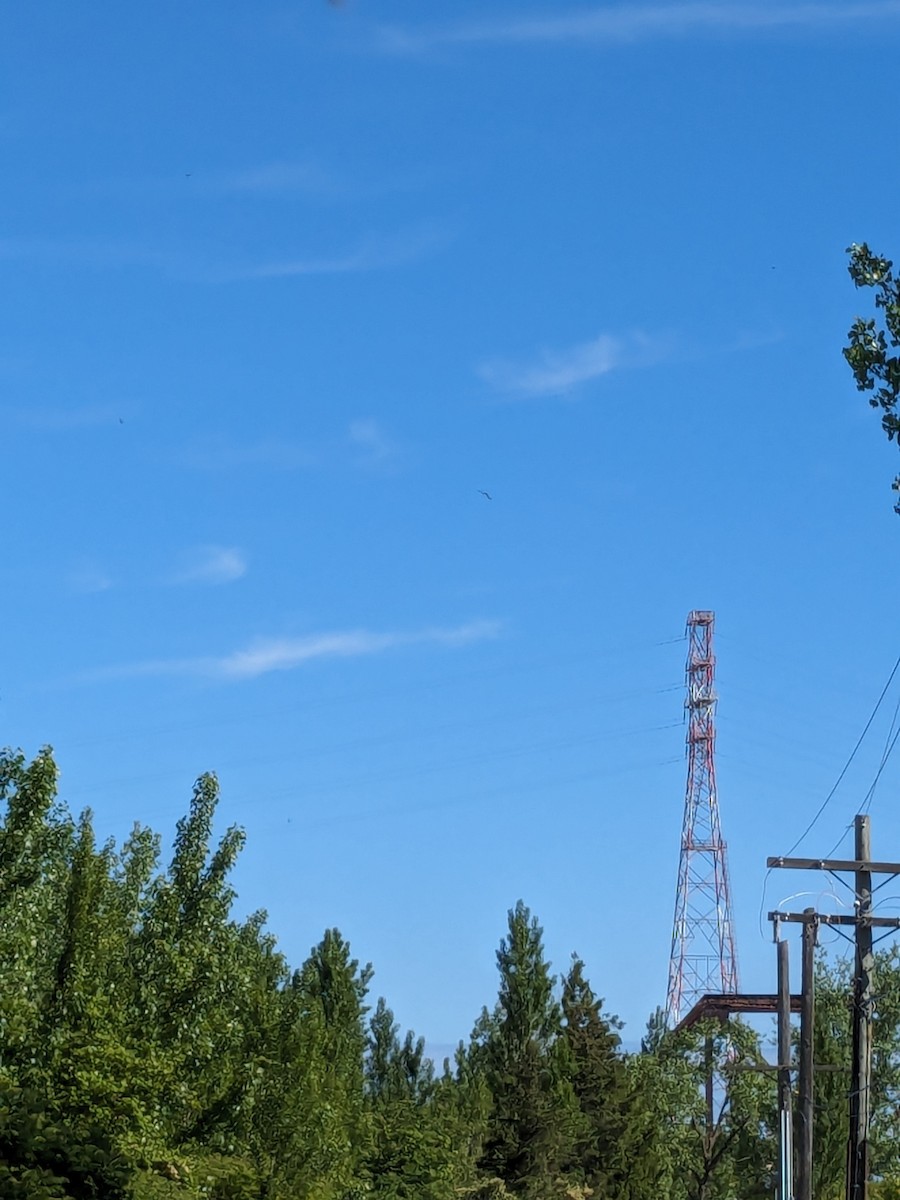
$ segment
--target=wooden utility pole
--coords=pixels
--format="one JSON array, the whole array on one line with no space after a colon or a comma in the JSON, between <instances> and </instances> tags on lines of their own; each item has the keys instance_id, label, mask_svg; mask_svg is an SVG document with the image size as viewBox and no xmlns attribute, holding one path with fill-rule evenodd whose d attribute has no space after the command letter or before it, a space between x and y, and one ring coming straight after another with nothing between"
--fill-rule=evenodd
<instances>
[{"instance_id":1,"label":"wooden utility pole","mask_svg":"<svg viewBox=\"0 0 900 1200\"><path fill-rule=\"evenodd\" d=\"M853 992L852 1082L850 1092L850 1132L848 1144L846 1187L846 1200L867 1200L868 1165L868 1132L871 1107L873 928L898 929L900 918L873 916L871 875L900 876L900 863L871 861L870 817L860 814L855 819L855 858L851 860L771 857L766 861L769 868L820 870L834 874L853 873L854 916L817 913L810 908L801 913L769 913L770 920L803 923L803 976L801 992L801 1027L796 1200L812 1200L813 1075L812 1044L814 1017L814 950L818 925L854 926L856 949Z\"/></svg>"},{"instance_id":2,"label":"wooden utility pole","mask_svg":"<svg viewBox=\"0 0 900 1200\"><path fill-rule=\"evenodd\" d=\"M852 1014L853 1024L850 1105L850 1126L847 1173L847 1200L866 1200L868 1175L868 1133L870 1113L872 1050L872 976L874 964L872 927L868 922L871 916L872 902L871 872L866 868L871 858L869 816L860 814L855 817L855 856L860 867L855 872L855 904L859 918L856 928L856 947Z\"/></svg>"},{"instance_id":3,"label":"wooden utility pole","mask_svg":"<svg viewBox=\"0 0 900 1200\"><path fill-rule=\"evenodd\" d=\"M800 1037L798 1090L799 1094L798 1158L797 1169L797 1200L812 1200L814 1108L814 1062L813 1058L815 1007L814 953L817 939L818 919L814 909L804 910L802 936Z\"/></svg>"},{"instance_id":4,"label":"wooden utility pole","mask_svg":"<svg viewBox=\"0 0 900 1200\"><path fill-rule=\"evenodd\" d=\"M793 1158L791 1076L790 1071L791 1043L791 1004L789 966L789 943L784 940L777 940L777 1049L778 1081L780 1174L778 1200L793 1200Z\"/></svg>"}]
</instances>

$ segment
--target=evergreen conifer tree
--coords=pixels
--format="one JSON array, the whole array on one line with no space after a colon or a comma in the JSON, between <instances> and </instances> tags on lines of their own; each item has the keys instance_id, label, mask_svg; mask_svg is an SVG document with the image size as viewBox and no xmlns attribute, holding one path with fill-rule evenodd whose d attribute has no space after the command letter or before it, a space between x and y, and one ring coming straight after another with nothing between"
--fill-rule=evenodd
<instances>
[{"instance_id":1,"label":"evergreen conifer tree","mask_svg":"<svg viewBox=\"0 0 900 1200\"><path fill-rule=\"evenodd\" d=\"M521 900L509 913L507 937L502 940L496 957L501 981L497 1006L484 1032L482 1059L492 1104L481 1159L482 1169L501 1180L515 1195L542 1200L564 1194L562 1175L564 1165L571 1160L579 1126L578 1105L570 1082L567 1048L561 1033L561 1009L554 995L555 979L544 956L542 928Z\"/></svg>"},{"instance_id":2,"label":"evergreen conifer tree","mask_svg":"<svg viewBox=\"0 0 900 1200\"><path fill-rule=\"evenodd\" d=\"M624 1062L619 1053L619 1021L603 1013L602 1001L595 996L584 974L584 963L574 955L572 965L564 981L562 996L565 1040L568 1048L572 1086L579 1105L582 1121L574 1148L573 1167L586 1184L601 1196L615 1193L621 1177L627 1170L627 1164L622 1162L621 1145L629 1122L630 1090Z\"/></svg>"}]
</instances>

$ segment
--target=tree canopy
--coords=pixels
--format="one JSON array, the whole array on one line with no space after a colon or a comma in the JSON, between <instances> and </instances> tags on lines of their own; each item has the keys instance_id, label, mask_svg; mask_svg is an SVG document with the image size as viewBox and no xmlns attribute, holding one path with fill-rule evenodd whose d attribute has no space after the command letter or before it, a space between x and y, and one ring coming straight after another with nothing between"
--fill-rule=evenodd
<instances>
[{"instance_id":1,"label":"tree canopy","mask_svg":"<svg viewBox=\"0 0 900 1200\"><path fill-rule=\"evenodd\" d=\"M435 1071L422 1037L401 1030L386 999L371 996L373 976L338 930L329 928L295 969L281 955L261 913L236 919L231 873L244 842L237 828L213 837L219 785L211 774L198 779L166 862L158 834L136 827L122 847L98 840L90 812L73 817L56 798L56 766L48 750L31 761L10 751L0 754L0 1105L0 1200L503 1200L753 1200L772 1194L775 1157L775 1091L758 1032L737 1022L673 1034L654 1016L640 1053L623 1052L618 1021L606 1011L576 954L561 977L547 960L541 924L521 900L511 908L497 952L497 993L453 1058ZM894 951L880 957L872 1145L884 1200L900 1185L900 1160L894 1135L900 1075L900 964ZM817 1118L818 1195L829 1198L841 1186L847 1084L837 1070L822 1077ZM817 1057L840 1068L850 1051L846 969L820 965ZM711 1047L718 1074L716 1110L710 1123L703 1092Z\"/></svg>"},{"instance_id":2,"label":"tree canopy","mask_svg":"<svg viewBox=\"0 0 900 1200\"><path fill-rule=\"evenodd\" d=\"M847 249L850 258L848 270L856 288L869 288L874 290L875 317L856 317L851 327L843 354L851 368L858 390L871 393L869 404L882 412L882 428L890 441L896 440L900 448L900 415L897 410L900 387L900 281L894 275L892 261L873 253L866 243L854 244ZM900 492L900 474L893 483L894 491ZM900 496L894 510L900 514Z\"/></svg>"}]
</instances>

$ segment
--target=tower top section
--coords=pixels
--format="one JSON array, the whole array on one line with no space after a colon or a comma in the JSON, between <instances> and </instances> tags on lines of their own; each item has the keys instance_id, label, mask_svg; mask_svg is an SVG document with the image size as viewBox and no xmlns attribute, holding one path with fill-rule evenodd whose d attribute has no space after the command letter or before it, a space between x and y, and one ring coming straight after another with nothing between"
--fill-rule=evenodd
<instances>
[{"instance_id":1,"label":"tower top section","mask_svg":"<svg viewBox=\"0 0 900 1200\"><path fill-rule=\"evenodd\" d=\"M712 628L715 622L715 613L710 610L692 610L688 616L687 621L688 627L695 626L708 626Z\"/></svg>"},{"instance_id":2,"label":"tower top section","mask_svg":"<svg viewBox=\"0 0 900 1200\"><path fill-rule=\"evenodd\" d=\"M688 650L686 660L686 688L685 707L691 715L692 724L703 715L707 720L706 736L714 738L714 729L712 725L713 710L717 700L715 689L715 670L716 662L713 645L715 615L712 611L694 610L688 616L687 624ZM689 730L687 742L691 742L691 730ZM714 773L714 764L710 763L710 768ZM698 730L692 726L693 732Z\"/></svg>"}]
</instances>

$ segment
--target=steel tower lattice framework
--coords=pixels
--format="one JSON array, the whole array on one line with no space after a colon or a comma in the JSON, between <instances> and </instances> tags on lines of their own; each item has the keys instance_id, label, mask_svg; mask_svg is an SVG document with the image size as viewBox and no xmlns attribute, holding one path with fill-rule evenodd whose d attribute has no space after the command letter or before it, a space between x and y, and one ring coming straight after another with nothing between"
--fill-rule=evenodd
<instances>
[{"instance_id":1,"label":"steel tower lattice framework","mask_svg":"<svg viewBox=\"0 0 900 1200\"><path fill-rule=\"evenodd\" d=\"M669 1028L674 1027L702 995L709 993L735 993L739 990L725 841L721 832L716 785L715 756L715 659L713 645L714 613L710 611L692 611L687 618L686 708L688 723L686 742L688 769L666 1007Z\"/></svg>"}]
</instances>

